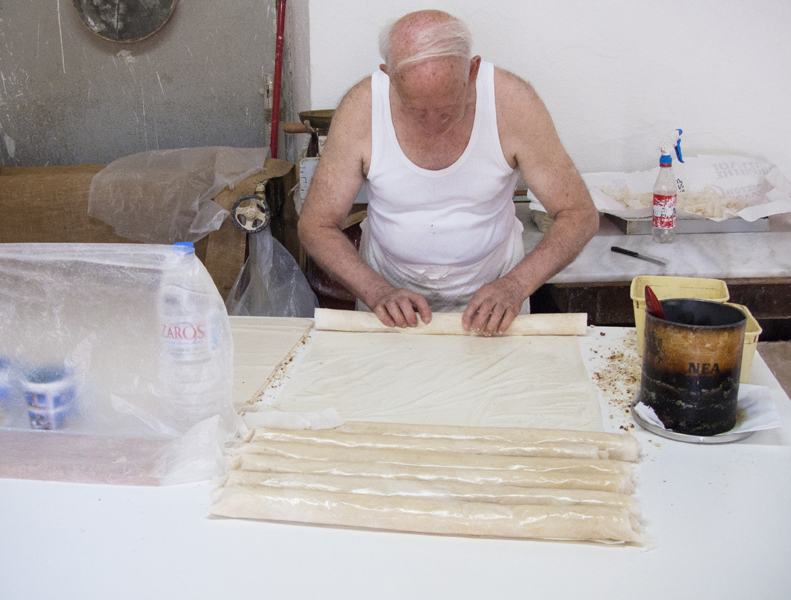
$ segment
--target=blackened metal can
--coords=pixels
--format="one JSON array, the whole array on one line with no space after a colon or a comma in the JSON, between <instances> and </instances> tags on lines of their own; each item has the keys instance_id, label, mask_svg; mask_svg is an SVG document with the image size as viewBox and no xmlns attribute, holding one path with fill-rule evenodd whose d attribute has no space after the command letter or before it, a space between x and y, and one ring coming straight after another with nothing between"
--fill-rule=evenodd
<instances>
[{"instance_id":1,"label":"blackened metal can","mask_svg":"<svg viewBox=\"0 0 791 600\"><path fill-rule=\"evenodd\" d=\"M716 302L690 299L671 299L661 301L665 319L646 314L640 401L652 408L667 430L690 435L709 436L731 430L736 425L738 392L746 317L738 308Z\"/></svg>"}]
</instances>

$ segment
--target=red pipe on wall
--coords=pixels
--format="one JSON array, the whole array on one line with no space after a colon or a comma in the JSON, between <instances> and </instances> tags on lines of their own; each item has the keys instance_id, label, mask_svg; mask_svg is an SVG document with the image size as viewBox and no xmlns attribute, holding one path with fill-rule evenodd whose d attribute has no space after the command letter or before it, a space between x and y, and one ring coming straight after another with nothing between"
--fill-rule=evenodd
<instances>
[{"instance_id":1,"label":"red pipe on wall","mask_svg":"<svg viewBox=\"0 0 791 600\"><path fill-rule=\"evenodd\" d=\"M281 83L284 31L286 0L277 0L277 31L274 80L273 91L272 116L270 143L270 149L272 158L277 158L278 150Z\"/></svg>"}]
</instances>

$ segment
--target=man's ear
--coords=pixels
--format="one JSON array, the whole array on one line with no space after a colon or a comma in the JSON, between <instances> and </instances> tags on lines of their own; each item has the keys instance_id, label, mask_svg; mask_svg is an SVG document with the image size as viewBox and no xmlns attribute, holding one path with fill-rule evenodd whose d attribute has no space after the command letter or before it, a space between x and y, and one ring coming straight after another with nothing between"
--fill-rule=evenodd
<instances>
[{"instance_id":1,"label":"man's ear","mask_svg":"<svg viewBox=\"0 0 791 600\"><path fill-rule=\"evenodd\" d=\"M477 55L470 60L469 75L469 83L471 84L475 83L479 69L481 61L481 56Z\"/></svg>"},{"instance_id":2,"label":"man's ear","mask_svg":"<svg viewBox=\"0 0 791 600\"><path fill-rule=\"evenodd\" d=\"M380 64L379 67L380 70L384 73L388 75L389 75L387 68L385 64Z\"/></svg>"}]
</instances>

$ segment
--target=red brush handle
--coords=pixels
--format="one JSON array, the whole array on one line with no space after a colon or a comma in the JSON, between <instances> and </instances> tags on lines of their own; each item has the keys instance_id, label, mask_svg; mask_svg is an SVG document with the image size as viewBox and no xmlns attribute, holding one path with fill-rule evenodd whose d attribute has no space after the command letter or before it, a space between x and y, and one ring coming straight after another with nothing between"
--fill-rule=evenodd
<instances>
[{"instance_id":1,"label":"red brush handle","mask_svg":"<svg viewBox=\"0 0 791 600\"><path fill-rule=\"evenodd\" d=\"M281 80L283 53L284 29L286 0L278 0L277 5L277 31L273 96L272 117L270 141L270 149L272 158L277 158L278 151L279 133L280 100L281 92Z\"/></svg>"},{"instance_id":2,"label":"red brush handle","mask_svg":"<svg viewBox=\"0 0 791 600\"><path fill-rule=\"evenodd\" d=\"M664 319L664 315L662 307L657 297L650 286L646 285L645 290L645 297L648 312L657 318Z\"/></svg>"}]
</instances>

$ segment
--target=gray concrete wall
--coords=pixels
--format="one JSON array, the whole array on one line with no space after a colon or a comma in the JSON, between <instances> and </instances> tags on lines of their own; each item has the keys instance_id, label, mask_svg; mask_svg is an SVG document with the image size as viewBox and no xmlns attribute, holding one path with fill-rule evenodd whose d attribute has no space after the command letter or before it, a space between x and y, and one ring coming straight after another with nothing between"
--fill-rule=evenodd
<instances>
[{"instance_id":1,"label":"gray concrete wall","mask_svg":"<svg viewBox=\"0 0 791 600\"><path fill-rule=\"evenodd\" d=\"M285 50L283 78L284 86L285 119L290 122L299 122L298 112L312 109L310 88L311 80L310 49L309 0L288 0L285 24ZM299 159L300 151L308 145L309 135L285 135L286 159L296 163Z\"/></svg>"},{"instance_id":2,"label":"gray concrete wall","mask_svg":"<svg viewBox=\"0 0 791 600\"><path fill-rule=\"evenodd\" d=\"M94 35L82 24L70 0L0 0L0 158L5 166L36 166L110 162L122 156L153 149L223 145L254 148L268 145L269 134L264 115L263 76L274 71L276 9L274 0L180 0L169 22L148 40L127 44L108 42ZM307 15L307 2L293 2L297 7ZM290 83L284 81L284 94L289 94Z\"/></svg>"}]
</instances>

